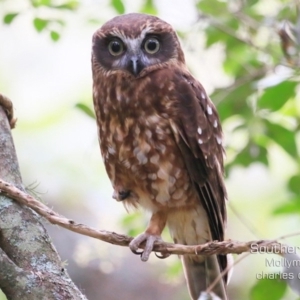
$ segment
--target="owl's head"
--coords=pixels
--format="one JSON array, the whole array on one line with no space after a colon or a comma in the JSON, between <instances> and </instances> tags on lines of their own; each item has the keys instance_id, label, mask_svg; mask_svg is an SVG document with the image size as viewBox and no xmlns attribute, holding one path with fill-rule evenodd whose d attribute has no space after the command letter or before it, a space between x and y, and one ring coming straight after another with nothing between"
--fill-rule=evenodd
<instances>
[{"instance_id":1,"label":"owl's head","mask_svg":"<svg viewBox=\"0 0 300 300\"><path fill-rule=\"evenodd\" d=\"M177 36L171 25L156 17L148 15L135 13L128 14L116 17L104 24L100 29L96 31L93 37L92 62L94 69L100 70L106 74L112 74L120 71L135 77L141 77L155 70L169 66L173 64L179 65L184 63L184 56Z\"/></svg>"}]
</instances>

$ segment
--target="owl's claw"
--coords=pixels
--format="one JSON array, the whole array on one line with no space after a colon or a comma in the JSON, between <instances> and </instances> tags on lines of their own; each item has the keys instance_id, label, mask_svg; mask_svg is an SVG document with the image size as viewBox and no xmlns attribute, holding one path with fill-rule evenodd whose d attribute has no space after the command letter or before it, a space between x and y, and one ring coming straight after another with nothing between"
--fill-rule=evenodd
<instances>
[{"instance_id":1,"label":"owl's claw","mask_svg":"<svg viewBox=\"0 0 300 300\"><path fill-rule=\"evenodd\" d=\"M159 254L155 252L156 257L160 259L164 259L170 256L172 254L166 254L168 253L164 254L161 253Z\"/></svg>"},{"instance_id":2,"label":"owl's claw","mask_svg":"<svg viewBox=\"0 0 300 300\"><path fill-rule=\"evenodd\" d=\"M139 235L130 242L129 246L132 252L136 254L140 254L141 255L141 259L142 261L146 261L149 259L150 253L151 253L153 249L154 243L158 241L162 241L161 237L157 235L152 235L145 232ZM136 251L140 248L138 247L144 242L146 243L143 251Z\"/></svg>"},{"instance_id":3,"label":"owl's claw","mask_svg":"<svg viewBox=\"0 0 300 300\"><path fill-rule=\"evenodd\" d=\"M139 255L141 256L143 253L143 251L141 250L135 250L131 249L131 250L134 254Z\"/></svg>"}]
</instances>

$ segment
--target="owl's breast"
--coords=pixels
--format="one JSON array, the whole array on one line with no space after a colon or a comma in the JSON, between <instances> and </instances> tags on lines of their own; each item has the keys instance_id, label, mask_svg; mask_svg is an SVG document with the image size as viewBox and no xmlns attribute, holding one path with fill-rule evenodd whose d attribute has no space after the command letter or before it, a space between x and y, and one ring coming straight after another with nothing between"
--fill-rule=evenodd
<instances>
[{"instance_id":1,"label":"owl's breast","mask_svg":"<svg viewBox=\"0 0 300 300\"><path fill-rule=\"evenodd\" d=\"M103 87L101 97L94 94L95 107L99 131L101 152L108 175L116 192L125 190L130 192L130 196L124 201L135 206L141 205L151 210L162 209L166 207L188 206L190 201L196 201L197 197L193 187L181 153L175 140L169 121L174 115L174 106L172 102L174 83L162 72L153 77L149 76L134 83L120 81L115 83L114 88Z\"/></svg>"},{"instance_id":2,"label":"owl's breast","mask_svg":"<svg viewBox=\"0 0 300 300\"><path fill-rule=\"evenodd\" d=\"M194 193L191 182L179 149L176 143L167 118L160 116L155 112L146 115L145 111L138 117L131 116L125 112L121 117L118 113L111 112L100 126L100 143L102 154L108 175L116 191L129 190L132 196L126 199L127 204L131 204L134 206L141 205L153 211L158 208L186 205L189 199L196 199L191 195Z\"/></svg>"}]
</instances>

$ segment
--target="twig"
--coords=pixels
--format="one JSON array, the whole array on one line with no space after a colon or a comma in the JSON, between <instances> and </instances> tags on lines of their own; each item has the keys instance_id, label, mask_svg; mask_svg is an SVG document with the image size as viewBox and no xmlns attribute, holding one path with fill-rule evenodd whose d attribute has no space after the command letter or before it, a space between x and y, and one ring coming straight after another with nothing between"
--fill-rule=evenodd
<instances>
[{"instance_id":1,"label":"twig","mask_svg":"<svg viewBox=\"0 0 300 300\"><path fill-rule=\"evenodd\" d=\"M95 238L115 245L124 246L128 246L132 238L127 236L103 230L98 230L76 222L60 215L30 195L20 190L11 184L0 179L0 195L3 194L15 200L19 203L28 206L40 215L46 218L50 223L55 224L77 233ZM229 240L220 242L215 241L200 245L194 245L190 246L163 242L156 242L153 251L165 254L171 254L182 255L189 254L210 256L208 255L218 254L225 255L230 253L239 254L244 252L253 253L269 253L282 254L286 252L287 246L279 243L275 240L263 240L243 242Z\"/></svg>"},{"instance_id":2,"label":"twig","mask_svg":"<svg viewBox=\"0 0 300 300\"><path fill-rule=\"evenodd\" d=\"M13 129L15 127L17 120L14 116L13 105L10 99L5 96L4 95L0 93L0 101L1 105L5 111L7 115L10 125L11 129Z\"/></svg>"}]
</instances>

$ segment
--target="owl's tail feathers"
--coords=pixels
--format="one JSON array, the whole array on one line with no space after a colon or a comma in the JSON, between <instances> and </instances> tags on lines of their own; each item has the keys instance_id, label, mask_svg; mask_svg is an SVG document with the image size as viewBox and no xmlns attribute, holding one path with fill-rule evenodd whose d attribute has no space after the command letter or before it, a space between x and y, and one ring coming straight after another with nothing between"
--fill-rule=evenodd
<instances>
[{"instance_id":1,"label":"owl's tail feathers","mask_svg":"<svg viewBox=\"0 0 300 300\"><path fill-rule=\"evenodd\" d=\"M193 300L198 300L200 296L201 292L205 292L207 289L221 273L217 257L216 255L206 257L205 259L201 257L191 256L185 255L181 258L188 287L190 295ZM226 290L224 280L221 278L215 286L213 287L212 292L223 300L227 300Z\"/></svg>"}]
</instances>

